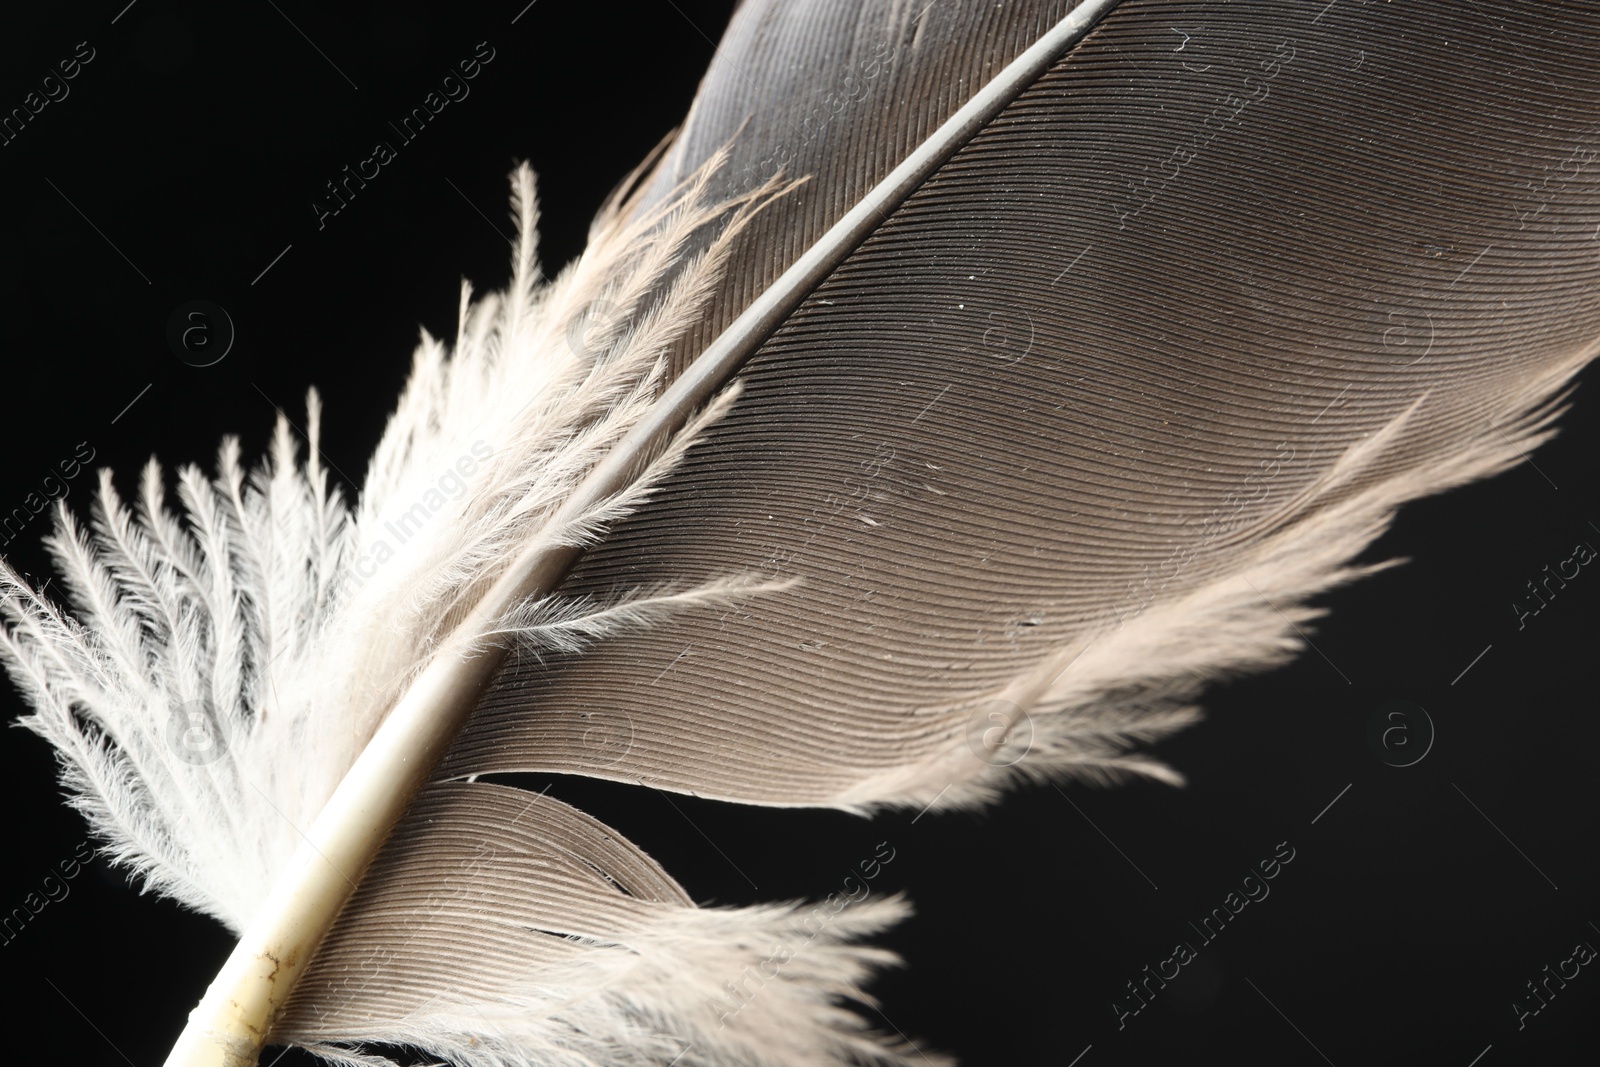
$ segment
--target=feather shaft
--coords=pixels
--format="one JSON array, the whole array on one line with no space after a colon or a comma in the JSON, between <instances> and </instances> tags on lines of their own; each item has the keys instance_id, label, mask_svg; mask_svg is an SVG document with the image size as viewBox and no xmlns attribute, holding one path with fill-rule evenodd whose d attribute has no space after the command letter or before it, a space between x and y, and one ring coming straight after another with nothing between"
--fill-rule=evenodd
<instances>
[{"instance_id":1,"label":"feather shaft","mask_svg":"<svg viewBox=\"0 0 1600 1067\"><path fill-rule=\"evenodd\" d=\"M869 236L923 182L1080 39L1122 0L1087 0L1072 11L979 90L870 191L747 307L666 390L657 409L662 420L686 418L688 412L700 406L737 371L826 277ZM623 447L613 456L621 465L629 462Z\"/></svg>"},{"instance_id":2,"label":"feather shaft","mask_svg":"<svg viewBox=\"0 0 1600 1067\"><path fill-rule=\"evenodd\" d=\"M580 551L565 532L591 525L593 515L627 494L632 484L591 474L559 507L546 526L557 535L535 538L481 599L467 610L462 622L399 699L316 818L293 857L197 1007L166 1061L166 1067L247 1067L255 1062L277 1018L356 885L476 704L509 650L503 623L522 605L550 593L565 577ZM703 420L689 423L690 437Z\"/></svg>"}]
</instances>

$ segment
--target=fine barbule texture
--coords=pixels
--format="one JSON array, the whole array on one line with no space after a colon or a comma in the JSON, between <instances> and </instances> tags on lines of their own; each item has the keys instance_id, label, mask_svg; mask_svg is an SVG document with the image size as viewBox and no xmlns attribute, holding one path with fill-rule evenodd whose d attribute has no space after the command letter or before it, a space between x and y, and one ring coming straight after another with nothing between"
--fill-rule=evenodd
<instances>
[{"instance_id":1,"label":"fine barbule texture","mask_svg":"<svg viewBox=\"0 0 1600 1067\"><path fill-rule=\"evenodd\" d=\"M587 775L744 803L870 810L978 805L1027 780L1182 779L1142 748L1199 718L1194 701L1208 680L1280 662L1300 649L1315 594L1378 568L1351 564L1405 501L1505 470L1550 435L1565 387L1599 347L1600 7L1593 3L1214 4L1143 0L938 6L746 0L681 132L606 204L581 259L550 281L536 267L533 177L518 169L511 198L519 229L508 290L462 303L452 345L423 336L409 381L353 504L332 486L318 454L319 401L308 398L304 460L285 415L259 468L224 442L213 477L181 468L176 512L153 460L127 504L103 475L88 525L62 506L53 546L70 613L0 565L0 655L36 710L25 723L56 747L68 789L112 854L151 886L242 932L396 702L438 657L514 649L368 867L271 1027L270 1039L349 1063L388 1062L366 1046L399 1043L472 1067L930 1063L938 1058L870 1032L847 1005L891 954L858 943L907 913L899 898L699 908L658 864L599 822L556 800L477 779L521 770ZM947 145L940 127L1075 7L1098 19ZM527 552L582 547L560 584L481 624L472 613ZM708 348L729 337L748 348L743 365L662 434L644 435ZM773 323L740 317L804 255L835 241L833 266ZM869 233L846 240L830 229L925 146L938 148L925 178L879 205ZM620 489L584 496L611 462L629 471Z\"/></svg>"},{"instance_id":2,"label":"fine barbule texture","mask_svg":"<svg viewBox=\"0 0 1600 1067\"><path fill-rule=\"evenodd\" d=\"M1498 472L1541 441L1564 383L1593 356L1600 329L1600 261L1594 256L1600 71L1595 5L1311 5L1123 3L906 200L770 339L742 373L743 396L652 502L586 555L567 587L595 597L648 580L698 581L740 570L801 583L733 614L710 608L576 655L511 664L447 760L452 771L569 770L582 761L581 732L539 715L542 706L625 715L639 744L600 774L737 801L852 807L980 804L1021 776L1170 774L1127 748L1192 719L1191 698L1220 674L1279 661L1299 647L1309 596L1353 575L1343 569L1403 501ZM734 145L712 186L729 196L787 166L836 177L796 191L797 206L759 217L733 248L737 284L756 285L791 225L820 231L885 167L877 147L924 133L946 110L943 75L971 79L978 54L1006 59L1052 4L936 8L910 26L900 5L794 5L745 4L679 142L646 189L668 187L725 137ZM1559 92L1529 71L1502 31L1536 64L1564 71ZM926 84L903 108L883 100Z\"/></svg>"},{"instance_id":3,"label":"fine barbule texture","mask_svg":"<svg viewBox=\"0 0 1600 1067\"><path fill-rule=\"evenodd\" d=\"M40 709L27 723L72 757L65 766L94 823L150 884L240 929L297 842L296 826L308 826L403 687L504 562L507 542L524 540L531 526L550 541L582 543L643 497L651 478L570 529L550 529L539 521L647 406L661 371L660 349L694 313L716 271L716 253L680 263L681 243L696 229L722 220L728 233L740 223L739 204L708 214L692 189L665 215L617 229L558 282L540 286L534 256L536 215L531 173L524 167L513 179L513 203L521 230L510 291L472 303L466 289L454 353L424 334L408 385L353 509L330 486L318 450L320 403L308 397L308 454L302 466L288 417L280 414L268 462L246 472L233 439L223 444L212 481L190 466L179 472L180 517L167 507L160 467L145 468L132 512L103 470L89 531L63 506L50 548L78 612L62 614L6 568L7 660ZM671 265L675 290L640 322L602 316L596 307L631 306ZM620 607L605 603L583 615L598 633ZM203 862L224 841L236 864ZM693 434L658 460L657 475L676 459ZM571 604L541 605L576 626ZM727 600L726 581L706 591L715 603Z\"/></svg>"}]
</instances>

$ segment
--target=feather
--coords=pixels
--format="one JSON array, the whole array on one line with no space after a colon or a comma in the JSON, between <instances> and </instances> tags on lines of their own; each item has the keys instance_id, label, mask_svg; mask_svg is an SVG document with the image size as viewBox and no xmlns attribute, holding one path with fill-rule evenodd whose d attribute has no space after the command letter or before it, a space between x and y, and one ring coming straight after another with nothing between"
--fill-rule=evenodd
<instances>
[{"instance_id":1,"label":"feather","mask_svg":"<svg viewBox=\"0 0 1600 1067\"><path fill-rule=\"evenodd\" d=\"M841 1005L889 954L856 943L905 914L904 902L701 908L654 862L600 823L555 800L477 779L506 771L568 772L754 804L872 809L977 806L1022 780L1180 778L1138 748L1190 722L1205 681L1291 656L1312 596L1367 571L1349 564L1403 502L1503 470L1548 436L1564 388L1600 339L1592 180L1535 184L1600 121L1599 12L1591 5L1504 4L1567 81L1559 92L1527 74L1488 22L1444 5L1231 5L1207 14L1208 65L1154 85L1146 74L1182 5L1139 1L910 8L756 2L742 6L681 134L601 213L584 256L549 284L536 268L533 177L519 169L511 197L519 229L509 289L462 305L451 350L426 336L359 495L347 505L318 463L316 394L304 462L284 421L257 469L225 442L212 477L181 470L175 514L153 464L131 509L104 477L87 529L63 506L51 546L74 608L68 613L4 569L5 660L94 829L148 886L218 918L241 938L168 1063L250 1063L266 1041L300 1045L336 1061L373 1062L363 1043L407 1044L462 1064L792 1064L905 1059ZM629 743L595 751L594 714L628 722ZM1351 79L1342 63L1359 39L1374 81ZM1416 249L1440 241L1472 252L1438 263ZM728 993L755 967L765 980L752 996Z\"/></svg>"}]
</instances>

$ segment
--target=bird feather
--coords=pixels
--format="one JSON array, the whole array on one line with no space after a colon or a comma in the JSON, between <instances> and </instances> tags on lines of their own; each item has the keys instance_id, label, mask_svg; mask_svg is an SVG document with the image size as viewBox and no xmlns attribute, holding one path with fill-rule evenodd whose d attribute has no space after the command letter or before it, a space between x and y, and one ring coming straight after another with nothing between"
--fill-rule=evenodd
<instances>
[{"instance_id":1,"label":"bird feather","mask_svg":"<svg viewBox=\"0 0 1600 1067\"><path fill-rule=\"evenodd\" d=\"M153 461L130 508L104 474L87 529L63 504L51 547L73 608L63 610L5 567L2 654L93 828L146 885L219 919L242 938L168 1063L249 1063L269 1040L349 1063L387 1062L367 1045L408 1045L464 1065L903 1063L909 1049L868 1031L846 1004L890 954L858 943L907 913L901 899L702 908L637 847L567 804L478 778L520 770L580 774L746 803L870 810L981 805L1024 780L1182 778L1139 747L1193 721L1205 682L1292 656L1315 595L1373 569L1350 564L1404 501L1502 471L1549 435L1566 385L1600 345L1593 180L1533 183L1600 122L1600 11L1592 4L1503 3L1568 82L1552 92L1496 41L1494 24L1449 5L1195 5L1156 0L929 7L751 0L740 8L682 131L600 213L583 256L551 281L538 270L532 173L512 176L518 237L508 289L475 300L465 286L453 344L426 337L356 500L347 503L318 461L319 401L309 394L304 460L284 418L257 468L225 441L212 476L181 469L176 513ZM1177 14L1205 16L1207 63L1171 70L1169 28ZM1416 249L1439 238L1476 258L1439 264ZM1353 40L1365 48L1363 79L1343 66ZM596 745L595 715L627 726Z\"/></svg>"}]
</instances>

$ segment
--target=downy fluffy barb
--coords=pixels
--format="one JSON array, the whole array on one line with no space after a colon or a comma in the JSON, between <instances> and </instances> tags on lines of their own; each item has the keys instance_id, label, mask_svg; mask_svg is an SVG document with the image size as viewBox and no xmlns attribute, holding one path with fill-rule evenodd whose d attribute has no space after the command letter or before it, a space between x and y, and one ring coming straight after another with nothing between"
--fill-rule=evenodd
<instances>
[{"instance_id":1,"label":"downy fluffy barb","mask_svg":"<svg viewBox=\"0 0 1600 1067\"><path fill-rule=\"evenodd\" d=\"M0 639L7 666L37 708L25 724L56 746L66 783L114 858L155 888L240 930L395 697L483 590L533 529L549 544L586 545L637 506L738 394L730 387L652 458L630 486L561 528L544 520L650 404L661 383L664 350L704 304L732 236L784 186L777 183L727 203L706 205L701 176L669 203L632 218L601 218L588 253L553 282L541 283L534 253L536 213L531 172L514 174L512 202L519 229L510 289L473 301L465 285L454 351L424 334L410 380L353 508L332 488L319 451L320 401L309 394L305 461L287 417L279 416L267 461L247 472L233 438L220 449L215 477L183 467L175 513L153 460L130 509L104 470L87 530L63 505L51 549L75 610L66 613L1 567L6 625ZM899 901L852 902L843 914L786 907L698 910L662 871L606 830L554 801L528 797L505 820L539 809L504 862L516 875L503 896L470 899L488 879L484 849L447 861L441 886L421 880L435 922L453 914L439 900L463 901L461 936L481 943L483 915L496 912L528 941L506 957L480 950L477 987L494 1005L446 994L354 1015L349 999L284 1019L275 1038L345 1062L388 1062L358 1050L360 1041L406 1042L462 1064L811 1064L820 1046L849 1061L899 1061L839 1000L864 998L857 985L892 955L847 944L907 913ZM737 574L695 586L655 587L615 599L553 598L523 605L479 640L521 639L530 649L578 650L619 631L657 625L692 605L730 606L794 585ZM420 798L429 825L459 817L464 834L481 833L496 798L515 791L463 783ZM564 825L585 836L572 882L551 898L527 887L549 873L548 861L521 867ZM406 892L440 838L401 829L387 856L400 853ZM404 944L385 948L384 991L405 989ZM346 971L348 945L334 938L318 975ZM618 893L629 869L649 871L650 888ZM551 923L582 926L548 956ZM362 888L382 892L389 869L382 858ZM608 854L621 866L597 878Z\"/></svg>"},{"instance_id":2,"label":"downy fluffy barb","mask_svg":"<svg viewBox=\"0 0 1600 1067\"><path fill-rule=\"evenodd\" d=\"M453 617L491 583L508 552L646 409L660 381L662 351L693 317L716 275L722 244L685 256L688 240L713 226L725 241L774 190L730 204L705 206L700 182L687 184L678 199L636 219L602 221L589 252L553 283L541 283L535 255L537 215L532 174L524 165L513 177L512 209L519 229L510 288L472 303L465 284L454 352L424 333L413 371L354 509L330 485L319 451L320 404L314 392L307 399L308 456L301 464L289 420L279 416L266 463L247 473L236 439L223 442L211 480L191 465L178 472L179 515L171 511L156 462L146 466L133 507L121 501L104 469L88 530L61 506L57 533L47 542L77 612L63 613L5 568L5 660L38 709L25 723L57 746L69 787L117 857L158 888L238 929L395 697L450 628ZM693 438L685 435L623 499L612 500L578 529L544 531L552 540L583 541L637 503Z\"/></svg>"}]
</instances>

